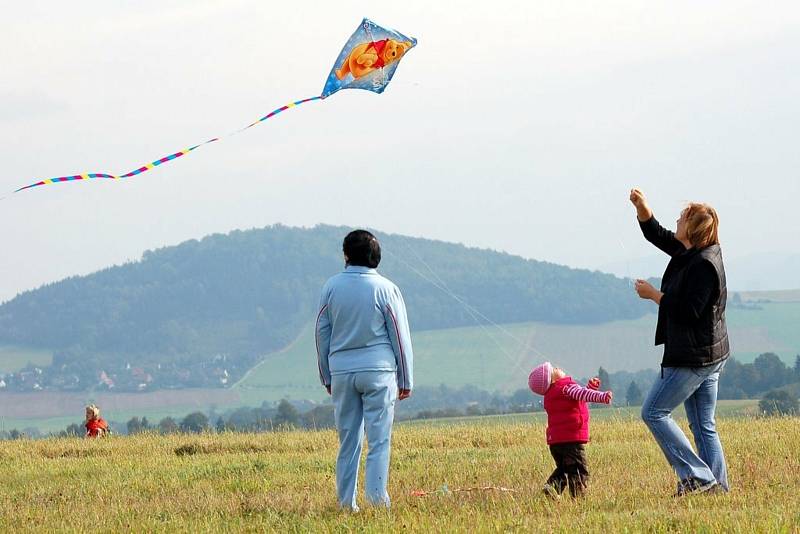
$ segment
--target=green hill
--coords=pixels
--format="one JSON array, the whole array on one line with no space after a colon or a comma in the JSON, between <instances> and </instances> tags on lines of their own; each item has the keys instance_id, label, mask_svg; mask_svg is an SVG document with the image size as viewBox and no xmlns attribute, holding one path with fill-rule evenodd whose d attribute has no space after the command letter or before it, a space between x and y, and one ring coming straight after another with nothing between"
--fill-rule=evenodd
<instances>
[{"instance_id":1,"label":"green hill","mask_svg":"<svg viewBox=\"0 0 800 534\"><path fill-rule=\"evenodd\" d=\"M0 307L0 344L52 350L54 361L41 372L17 373L8 386L22 391L36 388L82 391L113 386L116 391L185 387L219 387L233 383L267 354L275 352L296 339L315 312L320 287L327 278L342 269L341 240L349 228L323 226L307 229L275 226L214 236L144 253L142 260L114 267L87 276L70 278L20 295ZM626 281L607 274L574 269L488 250L472 249L462 245L379 233L385 251L381 271L402 287L416 331L475 325L475 316L485 316L498 323L541 322L549 324L595 324L642 317L649 307L635 296Z\"/></svg>"}]
</instances>

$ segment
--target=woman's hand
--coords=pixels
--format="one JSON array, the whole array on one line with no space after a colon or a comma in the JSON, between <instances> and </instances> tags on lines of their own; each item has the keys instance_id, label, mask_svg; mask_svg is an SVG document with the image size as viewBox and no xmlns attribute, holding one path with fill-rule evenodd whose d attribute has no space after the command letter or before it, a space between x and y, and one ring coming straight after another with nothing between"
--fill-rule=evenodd
<instances>
[{"instance_id":1,"label":"woman's hand","mask_svg":"<svg viewBox=\"0 0 800 534\"><path fill-rule=\"evenodd\" d=\"M631 202L635 207L637 211L637 218L643 222L649 220L653 214L642 191L636 188L631 190L629 198Z\"/></svg>"},{"instance_id":2,"label":"woman's hand","mask_svg":"<svg viewBox=\"0 0 800 534\"><path fill-rule=\"evenodd\" d=\"M398 400L404 400L410 397L411 395L411 390L405 389L400 389L398 395Z\"/></svg>"},{"instance_id":3,"label":"woman's hand","mask_svg":"<svg viewBox=\"0 0 800 534\"><path fill-rule=\"evenodd\" d=\"M658 290L648 282L646 280L636 279L634 286L636 291L640 298L651 300L657 304L660 304L663 293Z\"/></svg>"}]
</instances>

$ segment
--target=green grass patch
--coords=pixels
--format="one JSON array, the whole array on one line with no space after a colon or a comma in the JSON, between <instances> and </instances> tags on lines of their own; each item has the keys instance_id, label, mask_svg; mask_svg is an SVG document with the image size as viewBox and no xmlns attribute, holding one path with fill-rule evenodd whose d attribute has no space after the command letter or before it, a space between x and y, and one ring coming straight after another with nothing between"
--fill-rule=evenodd
<instances>
[{"instance_id":1,"label":"green grass patch","mask_svg":"<svg viewBox=\"0 0 800 534\"><path fill-rule=\"evenodd\" d=\"M535 421L535 422L546 423L547 417L545 412L533 412L535 413L508 414L485 416L469 416L448 418L402 421L401 425L424 426L441 426L465 424L470 425L504 425ZM725 418L754 416L758 414L758 400L752 399L745 400L718 400L716 413L718 418ZM606 420L615 420L624 421L639 420L641 408L637 406L611 407L599 407L592 404L591 415L591 421ZM681 405L674 413L675 418L685 418L685 412Z\"/></svg>"},{"instance_id":2,"label":"green grass patch","mask_svg":"<svg viewBox=\"0 0 800 534\"><path fill-rule=\"evenodd\" d=\"M794 363L795 357L800 352L800 302L772 302L759 304L760 310L732 309L726 314L730 335L733 355L742 363L750 363L760 354L766 352L773 352L779 355L784 362L791 367Z\"/></svg>"},{"instance_id":3,"label":"green grass patch","mask_svg":"<svg viewBox=\"0 0 800 534\"><path fill-rule=\"evenodd\" d=\"M0 373L8 373L15 372L23 368L29 363L41 367L50 365L52 362L52 351L47 350L10 346L0 346Z\"/></svg>"},{"instance_id":4,"label":"green grass patch","mask_svg":"<svg viewBox=\"0 0 800 534\"><path fill-rule=\"evenodd\" d=\"M162 410L147 409L128 411L104 411L103 416L109 420L113 430L119 433L125 429L127 421L134 417L146 417L151 425L156 425L162 418L170 416L178 422L188 414L199 410L207 413L209 408L199 408L195 406L178 407ZM530 414L508 414L489 416L469 416L449 418L404 421L397 424L408 425L431 425L476 424L489 425L514 423L533 420L546 421L546 416L542 411ZM54 433L64 430L68 425L75 423L83 424L82 415L77 413L75 417L32 418L28 419L18 418L0 418L0 430L16 429L21 431L28 428L35 428L43 434ZM758 415L758 400L720 400L717 406L717 417L733 417ZM606 408L592 407L592 420L615 419L638 420L640 407L614 407ZM221 412L240 405L214 407ZM679 407L675 413L676 417L683 417L683 408ZM212 426L216 423L215 419L208 422Z\"/></svg>"},{"instance_id":5,"label":"green grass patch","mask_svg":"<svg viewBox=\"0 0 800 534\"><path fill-rule=\"evenodd\" d=\"M737 292L744 301L757 302L761 301L784 302L800 302L800 289L793 289L795 290L752 291Z\"/></svg>"},{"instance_id":6,"label":"green grass patch","mask_svg":"<svg viewBox=\"0 0 800 534\"><path fill-rule=\"evenodd\" d=\"M201 411L207 414L211 407L183 406L175 406L167 409L134 409L122 411L112 410L103 410L102 414L109 422L113 431L120 432L126 428L126 423L133 417L146 417L151 425L156 425L162 418L171 417L179 423L182 418L192 412ZM0 418L0 429L10 430L15 428L21 431L27 428L35 428L44 434L61 431L73 423L83 424L84 416L83 412L77 412L74 417L69 416L46 418ZM212 426L217 421L209 421ZM223 407L219 410L228 409Z\"/></svg>"}]
</instances>

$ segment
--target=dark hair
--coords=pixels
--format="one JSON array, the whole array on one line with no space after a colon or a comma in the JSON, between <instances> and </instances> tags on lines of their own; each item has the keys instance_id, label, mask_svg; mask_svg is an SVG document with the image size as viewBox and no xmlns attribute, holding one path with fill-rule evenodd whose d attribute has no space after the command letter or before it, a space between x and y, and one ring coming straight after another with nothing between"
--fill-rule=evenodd
<instances>
[{"instance_id":1,"label":"dark hair","mask_svg":"<svg viewBox=\"0 0 800 534\"><path fill-rule=\"evenodd\" d=\"M343 241L343 251L347 258L347 265L362 266L372 268L377 268L381 260L381 250L380 245L376 237L371 233L365 230L354 230L347 235Z\"/></svg>"}]
</instances>

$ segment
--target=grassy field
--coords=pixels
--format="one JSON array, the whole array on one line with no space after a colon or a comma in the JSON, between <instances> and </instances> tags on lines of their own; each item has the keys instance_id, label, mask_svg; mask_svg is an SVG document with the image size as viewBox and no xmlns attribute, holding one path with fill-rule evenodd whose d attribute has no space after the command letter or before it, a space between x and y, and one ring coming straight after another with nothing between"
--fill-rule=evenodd
<instances>
[{"instance_id":1,"label":"grassy field","mask_svg":"<svg viewBox=\"0 0 800 534\"><path fill-rule=\"evenodd\" d=\"M0 373L8 373L18 371L30 363L41 366L48 366L52 361L52 352L45 350L25 348L9 346L0 346Z\"/></svg>"},{"instance_id":2,"label":"grassy field","mask_svg":"<svg viewBox=\"0 0 800 534\"><path fill-rule=\"evenodd\" d=\"M660 361L661 349L653 346L656 315L650 315L637 320L613 322L599 325L553 325L534 323L413 332L417 385L436 386L443 383L456 387L470 383L487 390L511 391L526 386L527 371L542 360L549 358L576 376L590 376L601 366L611 371L624 370L632 371L657 367ZM259 404L264 400L278 400L284 397L322 399L325 395L317 379L313 330L309 325L292 345L282 351L269 355L236 386L244 403ZM750 362L760 353L774 351L789 365L793 365L795 356L800 350L800 302L773 302L760 304L761 310L733 309L727 313L733 355L741 362Z\"/></svg>"},{"instance_id":3,"label":"grassy field","mask_svg":"<svg viewBox=\"0 0 800 534\"><path fill-rule=\"evenodd\" d=\"M359 514L340 513L335 503L333 481L337 443L334 431L265 433L116 437L103 440L59 439L0 443L3 482L0 486L0 530L5 531L66 531L201 532L238 531L303 532L558 532L637 531L660 532L796 532L800 523L800 496L797 491L799 420L732 417L721 419L718 426L726 449L732 487L730 494L672 498L676 480L657 446L641 423L627 419L599 418L592 425L593 442L587 447L592 477L589 494L582 500L547 500L539 490L553 466L543 439L543 422L534 418L483 424L474 421L451 425L400 425L396 426L389 490L394 502L391 510L363 508ZM414 496L414 490L433 491L447 486L448 490L425 496Z\"/></svg>"}]
</instances>

